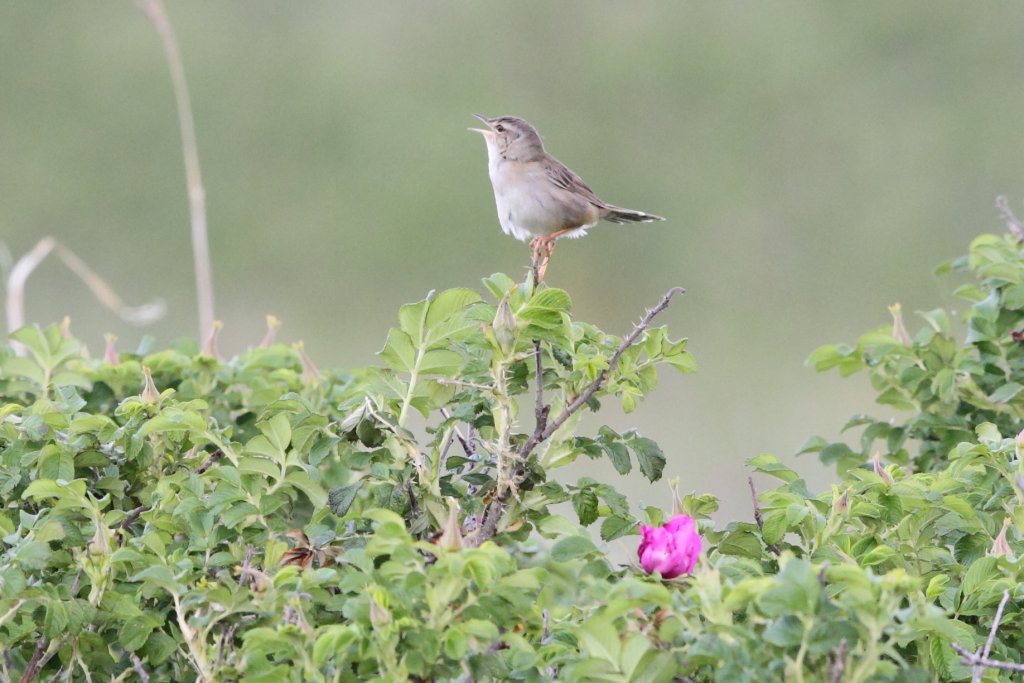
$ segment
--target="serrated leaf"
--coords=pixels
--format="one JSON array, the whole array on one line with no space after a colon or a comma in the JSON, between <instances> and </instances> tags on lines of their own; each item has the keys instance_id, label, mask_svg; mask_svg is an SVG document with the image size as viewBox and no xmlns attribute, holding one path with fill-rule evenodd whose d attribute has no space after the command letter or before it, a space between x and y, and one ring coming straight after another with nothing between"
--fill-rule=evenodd
<instances>
[{"instance_id":1,"label":"serrated leaf","mask_svg":"<svg viewBox=\"0 0 1024 683\"><path fill-rule=\"evenodd\" d=\"M361 480L356 483L330 490L328 497L328 506L332 513L340 517L345 515L351 507L363 485Z\"/></svg>"},{"instance_id":2,"label":"serrated leaf","mask_svg":"<svg viewBox=\"0 0 1024 683\"><path fill-rule=\"evenodd\" d=\"M575 493L572 497L572 504L582 526L588 526L596 521L599 501L596 492L591 488L585 488Z\"/></svg>"},{"instance_id":3,"label":"serrated leaf","mask_svg":"<svg viewBox=\"0 0 1024 683\"><path fill-rule=\"evenodd\" d=\"M718 545L718 552L724 555L732 555L757 560L761 558L763 551L761 542L751 531L737 530L727 534Z\"/></svg>"},{"instance_id":4,"label":"serrated leaf","mask_svg":"<svg viewBox=\"0 0 1024 683\"><path fill-rule=\"evenodd\" d=\"M639 467L644 476L651 482L658 481L661 477L666 461L664 454L656 442L646 437L633 437L628 443L636 458Z\"/></svg>"},{"instance_id":5,"label":"serrated leaf","mask_svg":"<svg viewBox=\"0 0 1024 683\"><path fill-rule=\"evenodd\" d=\"M628 534L636 528L637 521L618 516L611 516L604 519L601 525L600 532L601 539L607 542L619 538Z\"/></svg>"},{"instance_id":6,"label":"serrated leaf","mask_svg":"<svg viewBox=\"0 0 1024 683\"><path fill-rule=\"evenodd\" d=\"M552 546L551 553L551 558L557 562L567 562L597 551L597 548L589 538L584 536L568 536L559 540Z\"/></svg>"}]
</instances>

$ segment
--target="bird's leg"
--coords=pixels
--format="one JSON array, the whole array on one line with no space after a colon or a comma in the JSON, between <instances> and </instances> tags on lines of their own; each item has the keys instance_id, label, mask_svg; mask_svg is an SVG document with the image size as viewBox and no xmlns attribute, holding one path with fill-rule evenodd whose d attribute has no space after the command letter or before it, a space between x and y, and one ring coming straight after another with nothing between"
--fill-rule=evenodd
<instances>
[{"instance_id":1,"label":"bird's leg","mask_svg":"<svg viewBox=\"0 0 1024 683\"><path fill-rule=\"evenodd\" d=\"M541 269L543 236L537 236L531 240L530 245L532 252L531 269L534 275L534 285L539 284L543 277L543 272Z\"/></svg>"},{"instance_id":2,"label":"bird's leg","mask_svg":"<svg viewBox=\"0 0 1024 683\"><path fill-rule=\"evenodd\" d=\"M546 270L549 263L555 247L556 237L550 235L539 238L537 254L539 256L540 247L544 249L545 254L537 270L537 274L538 282L543 281Z\"/></svg>"}]
</instances>

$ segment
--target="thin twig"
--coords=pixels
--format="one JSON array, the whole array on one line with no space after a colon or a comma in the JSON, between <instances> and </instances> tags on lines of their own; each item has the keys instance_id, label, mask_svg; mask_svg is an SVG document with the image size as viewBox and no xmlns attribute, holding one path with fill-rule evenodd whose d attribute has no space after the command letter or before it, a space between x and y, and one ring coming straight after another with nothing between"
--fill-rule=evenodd
<instances>
[{"instance_id":1,"label":"thin twig","mask_svg":"<svg viewBox=\"0 0 1024 683\"><path fill-rule=\"evenodd\" d=\"M143 683L149 683L150 677L143 667L142 663L138 656L133 651L130 655L130 659L132 663L132 667L138 674Z\"/></svg>"},{"instance_id":2,"label":"thin twig","mask_svg":"<svg viewBox=\"0 0 1024 683\"><path fill-rule=\"evenodd\" d=\"M999 210L1004 220L1006 221L1008 230L1016 237L1018 241L1024 242L1024 227L1014 214L1009 205L1007 198L1001 195L996 198L996 206Z\"/></svg>"},{"instance_id":3,"label":"thin twig","mask_svg":"<svg viewBox=\"0 0 1024 683\"><path fill-rule=\"evenodd\" d=\"M609 359L607 367L600 371L593 382L553 420L545 424L542 429L537 429L525 443L519 454L520 459L525 459L536 446L549 438L603 386L624 352L634 344L639 337L649 326L655 317L668 306L673 296L686 292L682 287L673 287L662 298L656 306L649 310L643 318L627 336Z\"/></svg>"},{"instance_id":4,"label":"thin twig","mask_svg":"<svg viewBox=\"0 0 1024 683\"><path fill-rule=\"evenodd\" d=\"M987 639L983 649L980 655L982 659L987 659L990 655L997 631L1003 615L1004 609L1010 597L1008 590L1004 590L1001 600L999 604ZM975 664L973 668L972 683L980 683L984 675L986 666L979 664Z\"/></svg>"},{"instance_id":5,"label":"thin twig","mask_svg":"<svg viewBox=\"0 0 1024 683\"><path fill-rule=\"evenodd\" d=\"M412 519L417 519L419 516L419 511L417 502L411 480L406 480L406 492L409 500Z\"/></svg>"},{"instance_id":6,"label":"thin twig","mask_svg":"<svg viewBox=\"0 0 1024 683\"><path fill-rule=\"evenodd\" d=\"M535 414L536 425L534 430L539 429L543 430L546 426L547 417L551 406L545 405L543 391L543 374L542 351L540 340L534 340L536 397Z\"/></svg>"},{"instance_id":7,"label":"thin twig","mask_svg":"<svg viewBox=\"0 0 1024 683\"><path fill-rule=\"evenodd\" d=\"M200 475L204 473L223 456L221 449L217 449L212 452L209 455L196 471L196 474Z\"/></svg>"},{"instance_id":8,"label":"thin twig","mask_svg":"<svg viewBox=\"0 0 1024 683\"><path fill-rule=\"evenodd\" d=\"M39 640L31 658L25 670L21 679L21 683L28 683L34 680L42 663L42 657L49 643L49 639L44 636Z\"/></svg>"},{"instance_id":9,"label":"thin twig","mask_svg":"<svg viewBox=\"0 0 1024 683\"><path fill-rule=\"evenodd\" d=\"M218 652L216 660L216 664L219 665L224 662L225 645L233 649L234 645L234 634L237 628L238 624L232 624L226 629L222 629L220 639L219 637Z\"/></svg>"},{"instance_id":10,"label":"thin twig","mask_svg":"<svg viewBox=\"0 0 1024 683\"><path fill-rule=\"evenodd\" d=\"M545 418L537 423L534 431L524 444L518 455L520 461L525 461L535 447L549 438L603 386L625 351L630 348L650 325L654 318L667 307L674 296L686 292L682 287L672 287L652 309L648 310L642 319L622 341L609 360L606 368L599 372L595 380L584 389L554 420L549 421ZM499 521L511 492L511 488L498 492L491 504L487 507L480 527L470 542L471 546L478 546L495 535Z\"/></svg>"},{"instance_id":11,"label":"thin twig","mask_svg":"<svg viewBox=\"0 0 1024 683\"><path fill-rule=\"evenodd\" d=\"M43 238L14 264L6 278L6 297L5 304L8 332L12 332L26 324L24 299L26 281L50 253L54 253L82 281L101 304L118 315L121 319L133 324L142 325L149 324L163 317L166 310L164 302L157 300L135 307L127 306L116 292L76 254L56 241L52 236ZM21 345L16 343L15 348L19 353L23 352Z\"/></svg>"},{"instance_id":12,"label":"thin twig","mask_svg":"<svg viewBox=\"0 0 1024 683\"><path fill-rule=\"evenodd\" d=\"M16 261L6 281L6 305L7 331L11 333L25 324L24 304L24 289L26 280L31 274L56 246L56 241L51 237L44 237L27 253Z\"/></svg>"},{"instance_id":13,"label":"thin twig","mask_svg":"<svg viewBox=\"0 0 1024 683\"><path fill-rule=\"evenodd\" d=\"M137 0L138 5L145 11L160 37L171 76L179 119L190 209L192 243L198 301L199 323L199 338L203 338L212 329L215 318L213 291L204 190L201 177L194 122L181 54L172 28L161 0Z\"/></svg>"},{"instance_id":14,"label":"thin twig","mask_svg":"<svg viewBox=\"0 0 1024 683\"><path fill-rule=\"evenodd\" d=\"M951 647L956 653L960 655L964 664L972 667L978 666L1008 671L1024 672L1024 664L991 659L984 657L977 653L972 652L955 642L952 642Z\"/></svg>"},{"instance_id":15,"label":"thin twig","mask_svg":"<svg viewBox=\"0 0 1024 683\"><path fill-rule=\"evenodd\" d=\"M453 437L458 439L463 450L467 457L472 457L474 450L471 445L472 435L472 428L470 425L470 432L468 437L464 437L457 426L452 426L452 433ZM451 415L444 407L440 409L442 417L446 420L450 419ZM441 455L442 462L451 444L451 436Z\"/></svg>"},{"instance_id":16,"label":"thin twig","mask_svg":"<svg viewBox=\"0 0 1024 683\"><path fill-rule=\"evenodd\" d=\"M138 506L130 511L123 520L113 528L125 531L132 524L139 519L142 513L148 509L146 506ZM123 544L125 536L124 534L119 534L117 542L119 546Z\"/></svg>"},{"instance_id":17,"label":"thin twig","mask_svg":"<svg viewBox=\"0 0 1024 683\"><path fill-rule=\"evenodd\" d=\"M758 527L761 532L763 538L763 517L760 509L757 491L752 477L748 477L748 482L751 493L754 512L754 517ZM781 551L777 545L769 543L768 548L777 556L781 554Z\"/></svg>"},{"instance_id":18,"label":"thin twig","mask_svg":"<svg viewBox=\"0 0 1024 683\"><path fill-rule=\"evenodd\" d=\"M842 683L846 665L846 660L848 649L848 642L846 638L843 638L838 645L833 650L831 654L831 663L829 667L829 683Z\"/></svg>"}]
</instances>

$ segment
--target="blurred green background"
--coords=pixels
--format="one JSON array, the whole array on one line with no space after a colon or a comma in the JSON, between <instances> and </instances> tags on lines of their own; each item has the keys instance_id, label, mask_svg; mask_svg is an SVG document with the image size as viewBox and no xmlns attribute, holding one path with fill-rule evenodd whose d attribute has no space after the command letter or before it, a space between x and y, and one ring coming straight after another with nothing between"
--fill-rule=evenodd
<instances>
[{"instance_id":1,"label":"blurred green background","mask_svg":"<svg viewBox=\"0 0 1024 683\"><path fill-rule=\"evenodd\" d=\"M959 305L930 270L940 261L964 252L972 235L1003 228L992 201L1000 193L1020 207L1024 4L922 0L895 2L381 2L219 2L176 0L167 7L181 47L192 97L208 206L222 351L237 352L261 338L266 312L283 318L282 341L301 339L321 366L372 364L399 307L435 288L475 285L493 271L524 274L529 249L500 233L487 174L485 150L469 114L517 114L536 124L552 151L610 202L667 216L668 222L645 226L600 226L582 240L562 243L549 270L549 283L571 292L577 316L621 334L673 284L689 291L662 316L676 334L688 336L700 367L697 376L669 377L635 415L611 415L616 427L636 426L662 444L683 490L711 491L722 498L725 514L750 518L743 460L764 451L778 454L822 486L829 479L812 458L794 461L791 455L813 433L834 435L850 413L873 409L867 381L815 375L802 361L819 344L848 340L890 320L885 306L899 300L907 311ZM130 328L96 303L57 261L49 261L28 281L28 318L46 324L70 313L74 332L99 353L104 331L119 334L121 349L132 349L146 333L165 342L197 333L192 262L178 123L168 73L156 32L132 2L20 2L0 5L0 239L16 257L49 233L99 270L131 304L162 297L170 306L167 317L149 329ZM667 488L634 482L636 502L667 505ZM613 480L611 468L586 463L575 471Z\"/></svg>"}]
</instances>

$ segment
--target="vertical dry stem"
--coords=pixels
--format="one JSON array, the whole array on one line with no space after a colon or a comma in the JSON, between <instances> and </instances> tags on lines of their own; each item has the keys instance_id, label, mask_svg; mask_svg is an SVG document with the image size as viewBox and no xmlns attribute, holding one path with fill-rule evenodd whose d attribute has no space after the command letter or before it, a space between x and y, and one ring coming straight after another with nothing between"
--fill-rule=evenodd
<instances>
[{"instance_id":1,"label":"vertical dry stem","mask_svg":"<svg viewBox=\"0 0 1024 683\"><path fill-rule=\"evenodd\" d=\"M137 0L138 5L144 10L160 36L173 85L180 125L190 208L192 244L196 279L199 319L199 339L203 338L212 328L215 317L211 265L210 261L204 189L202 185L194 123L182 59L176 39L161 0Z\"/></svg>"}]
</instances>

